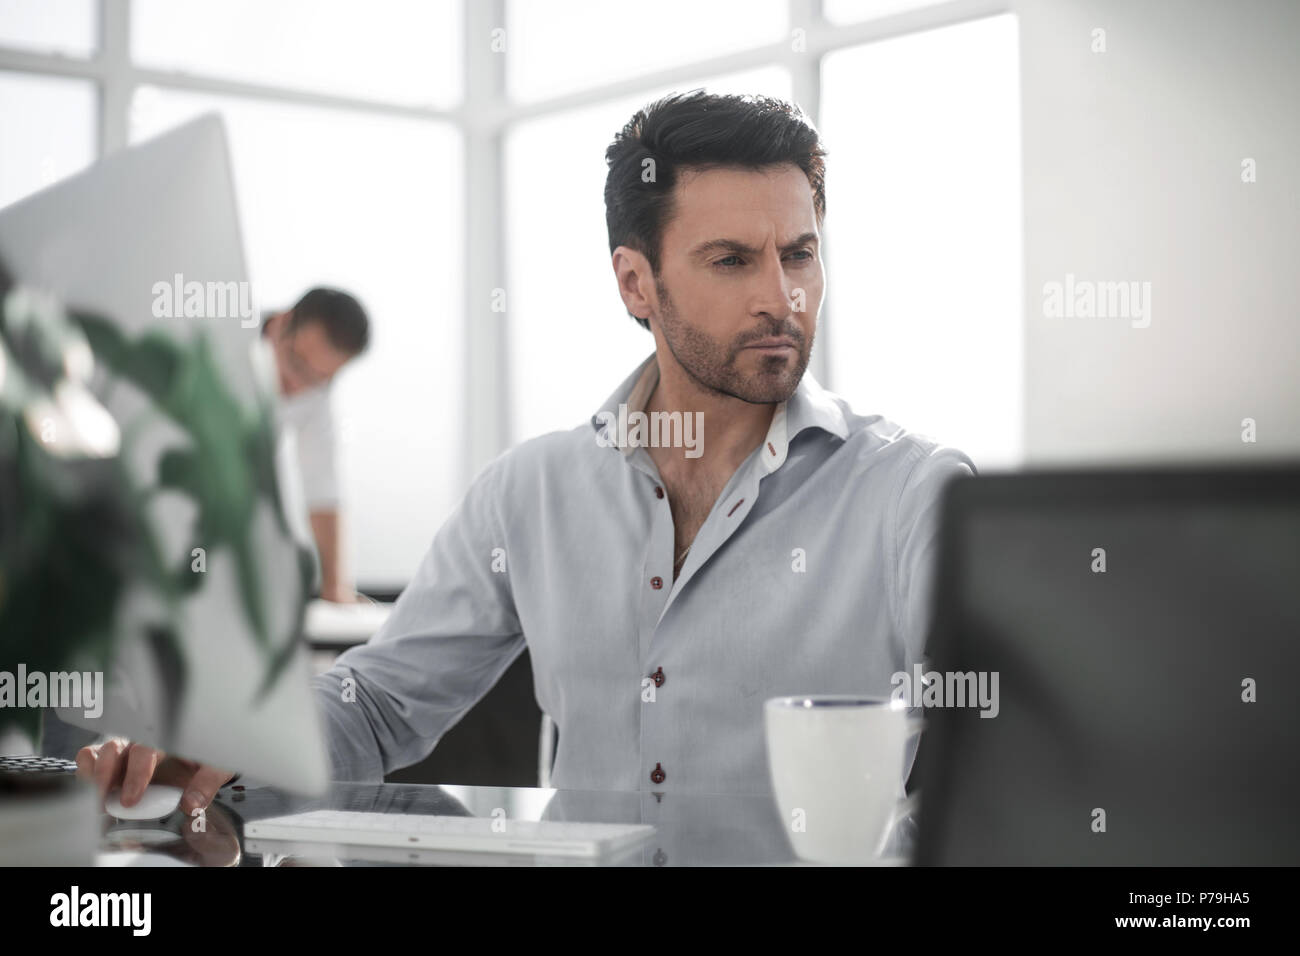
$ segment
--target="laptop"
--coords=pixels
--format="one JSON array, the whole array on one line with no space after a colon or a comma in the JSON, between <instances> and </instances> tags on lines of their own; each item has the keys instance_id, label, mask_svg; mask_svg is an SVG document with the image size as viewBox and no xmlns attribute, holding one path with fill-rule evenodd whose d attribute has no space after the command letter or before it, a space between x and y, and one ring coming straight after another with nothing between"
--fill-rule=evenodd
<instances>
[{"instance_id":1,"label":"laptop","mask_svg":"<svg viewBox=\"0 0 1300 956\"><path fill-rule=\"evenodd\" d=\"M998 674L996 716L983 716L977 707L930 708L913 778L922 793L916 863L950 865L1220 865L1300 863L1300 698L1294 680L1300 672L1300 465L1286 461L1255 467L1219 466L990 475L955 482L946 490L929 650L930 675Z\"/></svg>"}]
</instances>

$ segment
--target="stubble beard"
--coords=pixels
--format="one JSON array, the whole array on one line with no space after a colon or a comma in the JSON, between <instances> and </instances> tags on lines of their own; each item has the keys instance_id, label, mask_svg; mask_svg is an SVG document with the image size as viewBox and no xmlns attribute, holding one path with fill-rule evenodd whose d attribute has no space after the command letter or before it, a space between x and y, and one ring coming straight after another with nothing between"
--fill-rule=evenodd
<instances>
[{"instance_id":1,"label":"stubble beard","mask_svg":"<svg viewBox=\"0 0 1300 956\"><path fill-rule=\"evenodd\" d=\"M661 278L656 276L655 283L660 304L659 319L665 341L674 358L692 380L704 391L735 398L753 404L775 404L789 400L795 392L807 368L813 339L791 320L772 320L764 328L742 335L728 345L721 345L700 329L681 319ZM797 358L793 363L782 355L763 355L759 357L757 373L746 374L739 371L736 363L745 346L769 336L789 336L796 344Z\"/></svg>"}]
</instances>

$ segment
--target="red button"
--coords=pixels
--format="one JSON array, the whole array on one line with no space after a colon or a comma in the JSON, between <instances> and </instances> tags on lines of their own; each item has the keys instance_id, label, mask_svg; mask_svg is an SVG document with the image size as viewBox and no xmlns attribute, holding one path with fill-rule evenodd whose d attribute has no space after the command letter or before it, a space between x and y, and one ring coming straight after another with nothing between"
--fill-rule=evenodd
<instances>
[{"instance_id":1,"label":"red button","mask_svg":"<svg viewBox=\"0 0 1300 956\"><path fill-rule=\"evenodd\" d=\"M664 489L660 486L655 486L655 494L658 499L664 498Z\"/></svg>"},{"instance_id":2,"label":"red button","mask_svg":"<svg viewBox=\"0 0 1300 956\"><path fill-rule=\"evenodd\" d=\"M650 773L650 778L654 783L659 784L665 780L666 776L665 772L661 769L661 764L657 763L655 769Z\"/></svg>"},{"instance_id":3,"label":"red button","mask_svg":"<svg viewBox=\"0 0 1300 956\"><path fill-rule=\"evenodd\" d=\"M665 681L665 676L663 672L663 668L659 667L655 673L651 675L656 687L662 687Z\"/></svg>"},{"instance_id":4,"label":"red button","mask_svg":"<svg viewBox=\"0 0 1300 956\"><path fill-rule=\"evenodd\" d=\"M662 577L656 576L652 577L650 583L652 588L657 590L662 588L663 582Z\"/></svg>"}]
</instances>

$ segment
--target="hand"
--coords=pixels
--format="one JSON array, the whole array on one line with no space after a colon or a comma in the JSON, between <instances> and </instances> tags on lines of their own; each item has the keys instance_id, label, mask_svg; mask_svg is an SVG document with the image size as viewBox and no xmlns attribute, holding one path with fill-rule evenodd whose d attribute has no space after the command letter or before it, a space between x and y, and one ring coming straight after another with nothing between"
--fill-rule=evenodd
<instances>
[{"instance_id":1,"label":"hand","mask_svg":"<svg viewBox=\"0 0 1300 956\"><path fill-rule=\"evenodd\" d=\"M113 787L121 785L121 803L128 807L137 804L149 782L180 787L183 791L180 808L188 817L195 809L208 807L221 786L234 777L233 773L165 754L161 751L120 738L111 738L103 743L83 747L76 755L77 776L96 782L101 802Z\"/></svg>"}]
</instances>

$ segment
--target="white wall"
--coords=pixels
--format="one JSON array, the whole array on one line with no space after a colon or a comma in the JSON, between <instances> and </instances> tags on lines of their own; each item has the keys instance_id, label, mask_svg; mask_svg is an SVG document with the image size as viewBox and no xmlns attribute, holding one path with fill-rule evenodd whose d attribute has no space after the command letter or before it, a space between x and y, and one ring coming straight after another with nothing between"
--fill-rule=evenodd
<instances>
[{"instance_id":1,"label":"white wall","mask_svg":"<svg viewBox=\"0 0 1300 956\"><path fill-rule=\"evenodd\" d=\"M1026 348L1026 464L1033 465L1078 460L1264 459L1300 454L1300 58L1300 3L1277 0L1016 0L1022 49ZM1044 318L1043 283L1065 280L1067 272L1082 280L1151 282L1150 327L1140 328L1123 318ZM1242 444L1241 421L1257 420L1257 444ZM1242 183L1242 160L1256 160L1257 182ZM1092 53L1094 28L1105 29L1106 53Z\"/></svg>"}]
</instances>

